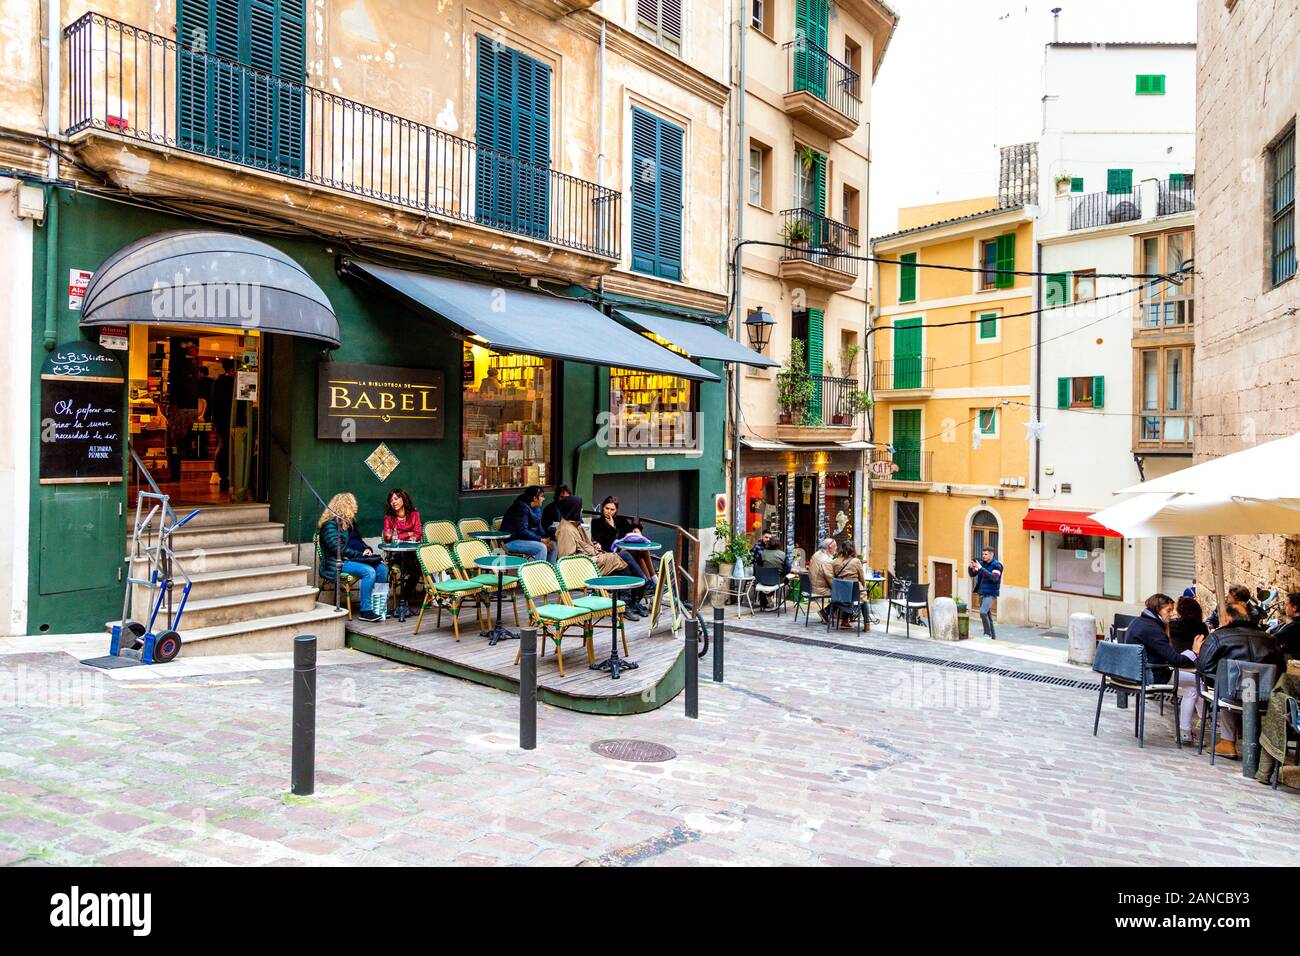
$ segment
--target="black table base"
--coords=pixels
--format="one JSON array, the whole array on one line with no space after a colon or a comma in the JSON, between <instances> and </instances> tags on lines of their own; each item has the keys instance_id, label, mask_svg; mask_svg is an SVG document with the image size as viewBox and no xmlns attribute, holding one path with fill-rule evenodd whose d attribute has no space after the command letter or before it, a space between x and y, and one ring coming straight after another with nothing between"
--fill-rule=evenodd
<instances>
[{"instance_id":1,"label":"black table base","mask_svg":"<svg viewBox=\"0 0 1300 956\"><path fill-rule=\"evenodd\" d=\"M510 640L519 639L517 635L502 625L503 573L499 570L497 574L498 580L496 594L496 614L491 629L481 632L481 636L489 638L489 646L494 646L503 640Z\"/></svg>"}]
</instances>

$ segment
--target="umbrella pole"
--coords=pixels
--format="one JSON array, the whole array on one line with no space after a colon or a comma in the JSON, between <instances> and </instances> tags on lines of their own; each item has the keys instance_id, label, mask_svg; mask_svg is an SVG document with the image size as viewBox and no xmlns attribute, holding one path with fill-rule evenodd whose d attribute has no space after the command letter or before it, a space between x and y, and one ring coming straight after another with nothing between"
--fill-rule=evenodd
<instances>
[{"instance_id":1,"label":"umbrella pole","mask_svg":"<svg viewBox=\"0 0 1300 956\"><path fill-rule=\"evenodd\" d=\"M1215 582L1217 606L1219 613L1219 620L1221 624L1227 623L1226 610L1226 593L1224 581L1224 562L1222 540L1222 535L1212 535L1210 539Z\"/></svg>"}]
</instances>

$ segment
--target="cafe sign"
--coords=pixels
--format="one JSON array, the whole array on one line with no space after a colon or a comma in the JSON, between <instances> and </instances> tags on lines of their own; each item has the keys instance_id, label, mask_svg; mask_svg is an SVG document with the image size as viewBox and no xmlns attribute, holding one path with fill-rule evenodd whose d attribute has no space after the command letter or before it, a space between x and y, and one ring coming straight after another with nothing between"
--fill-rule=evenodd
<instances>
[{"instance_id":1,"label":"cafe sign","mask_svg":"<svg viewBox=\"0 0 1300 956\"><path fill-rule=\"evenodd\" d=\"M116 356L96 344L86 341L73 341L60 345L48 355L41 369L41 396L39 482L43 484L122 482L125 451L125 390L122 369Z\"/></svg>"},{"instance_id":2,"label":"cafe sign","mask_svg":"<svg viewBox=\"0 0 1300 956\"><path fill-rule=\"evenodd\" d=\"M345 440L405 438L418 439L440 439L444 437L444 374L439 370L330 362L320 363L318 374L317 438Z\"/></svg>"}]
</instances>

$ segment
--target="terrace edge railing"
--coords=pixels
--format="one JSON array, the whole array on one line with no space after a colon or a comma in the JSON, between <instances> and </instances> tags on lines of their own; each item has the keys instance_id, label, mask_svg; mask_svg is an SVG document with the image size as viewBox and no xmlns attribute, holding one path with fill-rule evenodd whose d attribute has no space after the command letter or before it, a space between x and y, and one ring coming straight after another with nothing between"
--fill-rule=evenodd
<instances>
[{"instance_id":1,"label":"terrace edge railing","mask_svg":"<svg viewBox=\"0 0 1300 956\"><path fill-rule=\"evenodd\" d=\"M787 93L808 92L856 123L860 120L861 106L861 78L857 72L805 37L801 37L783 44L787 62Z\"/></svg>"},{"instance_id":2,"label":"terrace edge railing","mask_svg":"<svg viewBox=\"0 0 1300 956\"><path fill-rule=\"evenodd\" d=\"M934 358L929 355L886 360L875 360L873 367L873 385L876 390L899 390L924 389L932 387L934 366Z\"/></svg>"},{"instance_id":3,"label":"terrace edge railing","mask_svg":"<svg viewBox=\"0 0 1300 956\"><path fill-rule=\"evenodd\" d=\"M781 250L782 260L803 260L853 276L858 277L859 230L808 209L796 208L782 211L781 236L788 247Z\"/></svg>"},{"instance_id":4,"label":"terrace edge railing","mask_svg":"<svg viewBox=\"0 0 1300 956\"><path fill-rule=\"evenodd\" d=\"M91 11L64 28L69 108L67 136L92 128L112 132L124 138L221 160L454 220L480 225L609 259L620 259L622 193L499 150L486 148L445 131L180 42Z\"/></svg>"}]
</instances>

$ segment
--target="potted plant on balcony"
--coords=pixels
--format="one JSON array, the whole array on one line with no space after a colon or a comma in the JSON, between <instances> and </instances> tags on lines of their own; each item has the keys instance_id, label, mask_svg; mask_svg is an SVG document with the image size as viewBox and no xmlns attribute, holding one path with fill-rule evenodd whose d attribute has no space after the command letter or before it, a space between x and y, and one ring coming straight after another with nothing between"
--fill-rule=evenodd
<instances>
[{"instance_id":1,"label":"potted plant on balcony","mask_svg":"<svg viewBox=\"0 0 1300 956\"><path fill-rule=\"evenodd\" d=\"M1073 178L1069 173L1062 173L1055 177L1055 183L1058 195L1066 195L1070 190Z\"/></svg>"},{"instance_id":2,"label":"potted plant on balcony","mask_svg":"<svg viewBox=\"0 0 1300 956\"><path fill-rule=\"evenodd\" d=\"M791 341L790 352L782 369L776 377L778 391L779 423L785 426L794 423L797 414L800 424L806 424L807 408L813 396L814 385L811 376L806 372L805 343L797 338Z\"/></svg>"},{"instance_id":3,"label":"potted plant on balcony","mask_svg":"<svg viewBox=\"0 0 1300 956\"><path fill-rule=\"evenodd\" d=\"M809 224L803 217L790 220L782 226L781 235L786 244L802 248L806 248L812 237L812 232Z\"/></svg>"}]
</instances>

